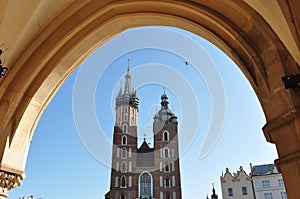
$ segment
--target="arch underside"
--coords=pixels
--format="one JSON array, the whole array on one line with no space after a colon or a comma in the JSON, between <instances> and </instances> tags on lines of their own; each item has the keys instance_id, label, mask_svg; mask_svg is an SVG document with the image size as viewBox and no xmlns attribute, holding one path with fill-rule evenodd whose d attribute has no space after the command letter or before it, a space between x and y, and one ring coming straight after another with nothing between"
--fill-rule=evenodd
<instances>
[{"instance_id":1,"label":"arch underside","mask_svg":"<svg viewBox=\"0 0 300 199\"><path fill-rule=\"evenodd\" d=\"M298 70L295 63L276 35L264 20L251 8L246 3L225 0L215 1L206 1L200 4L189 1L137 1L102 1L80 2L76 1L62 12L42 31L37 35L28 48L27 47L15 61L8 76L0 83L0 112L2 116L0 120L1 129L1 139L5 138L7 142L0 142L0 152L2 165L12 167L20 172L24 171L29 146L35 128L45 108L65 80L79 64L97 48L116 35L129 28L143 26L171 26L184 29L194 33L210 41L226 53L241 69L258 95L266 114L267 119L273 119L273 115L268 112L269 108L267 104L270 95L284 89L280 79L270 78L270 74L276 73L280 76ZM286 112L291 107L282 107L279 111ZM290 68L286 70L285 63L290 63Z\"/></svg>"}]
</instances>

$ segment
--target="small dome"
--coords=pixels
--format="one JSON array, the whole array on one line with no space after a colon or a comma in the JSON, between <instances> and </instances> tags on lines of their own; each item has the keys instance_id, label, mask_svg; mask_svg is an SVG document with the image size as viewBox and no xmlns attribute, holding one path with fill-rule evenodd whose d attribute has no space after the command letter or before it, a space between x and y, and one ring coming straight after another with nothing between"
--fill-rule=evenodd
<instances>
[{"instance_id":1,"label":"small dome","mask_svg":"<svg viewBox=\"0 0 300 199\"><path fill-rule=\"evenodd\" d=\"M161 95L161 100L166 99L168 99L168 97L165 93Z\"/></svg>"}]
</instances>

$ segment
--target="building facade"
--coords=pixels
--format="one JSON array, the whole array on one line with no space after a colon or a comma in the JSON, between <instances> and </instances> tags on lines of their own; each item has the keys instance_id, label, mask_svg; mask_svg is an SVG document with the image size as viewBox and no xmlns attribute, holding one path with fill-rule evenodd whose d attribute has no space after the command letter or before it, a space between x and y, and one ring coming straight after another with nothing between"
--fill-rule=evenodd
<instances>
[{"instance_id":1,"label":"building facade","mask_svg":"<svg viewBox=\"0 0 300 199\"><path fill-rule=\"evenodd\" d=\"M240 166L239 170L235 173L231 173L227 167L226 170L225 174L222 174L220 178L223 199L254 199L254 195L253 188L251 180L251 178L244 170L242 166Z\"/></svg>"},{"instance_id":2,"label":"building facade","mask_svg":"<svg viewBox=\"0 0 300 199\"><path fill-rule=\"evenodd\" d=\"M287 199L287 196L282 175L277 169L275 165L273 164L269 164L252 166L250 163L251 171L251 176L255 193L256 199Z\"/></svg>"},{"instance_id":3,"label":"building facade","mask_svg":"<svg viewBox=\"0 0 300 199\"><path fill-rule=\"evenodd\" d=\"M180 171L179 162L177 118L168 107L168 96L164 93L161 97L161 108L154 117L153 126L153 136L154 142L153 149L149 146L144 137L144 142L138 148L138 107L139 101L135 89L131 87L131 77L129 67L125 78L125 82L124 91L121 87L116 98L116 114L113 138L110 190L105 196L105 198L120 199L181 199L181 194Z\"/></svg>"},{"instance_id":4,"label":"building facade","mask_svg":"<svg viewBox=\"0 0 300 199\"><path fill-rule=\"evenodd\" d=\"M283 179L281 174L276 168L275 164L268 164L252 166L252 164L250 164L251 171L249 175L244 171L242 167L240 167L240 170L235 173L231 174L227 167L225 173L220 176L223 199L243 199L241 198L250 199L287 199L287 196L285 188Z\"/></svg>"}]
</instances>

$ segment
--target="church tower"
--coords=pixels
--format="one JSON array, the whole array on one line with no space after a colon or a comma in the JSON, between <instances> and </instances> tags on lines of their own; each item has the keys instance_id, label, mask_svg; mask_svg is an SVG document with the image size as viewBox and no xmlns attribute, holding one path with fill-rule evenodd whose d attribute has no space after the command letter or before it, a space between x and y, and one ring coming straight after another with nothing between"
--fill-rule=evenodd
<instances>
[{"instance_id":1,"label":"church tower","mask_svg":"<svg viewBox=\"0 0 300 199\"><path fill-rule=\"evenodd\" d=\"M164 92L161 98L161 108L158 112L154 117L153 128L154 138L155 160L155 167L160 169L155 172L155 175L157 184L154 184L156 190L155 193L155 198L160 199L181 199L181 189L180 174L179 159L178 136L178 125L177 116L170 110L168 106L169 104L168 97Z\"/></svg>"},{"instance_id":2,"label":"church tower","mask_svg":"<svg viewBox=\"0 0 300 199\"><path fill-rule=\"evenodd\" d=\"M178 123L177 118L168 107L169 101L165 91L161 97L161 108L154 117L153 128L153 134L154 146L152 149L145 140L138 148L137 128L138 126L138 107L139 101L135 89L131 87L131 74L128 66L127 74L125 76L125 82L124 89L120 88L119 92L116 98L116 104L115 108L116 114L114 130L113 135L112 162L110 190L105 196L105 198L118 199L181 199L181 191L180 174L178 140Z\"/></svg>"},{"instance_id":3,"label":"church tower","mask_svg":"<svg viewBox=\"0 0 300 199\"><path fill-rule=\"evenodd\" d=\"M115 123L113 137L112 165L111 176L110 195L117 199L126 199L130 198L134 199L136 194L136 188L133 187L133 184L137 184L135 175L136 171L135 167L137 150L137 132L138 112L138 108L139 100L136 93L135 89L131 87L131 76L129 68L129 59L127 73L125 76L125 85L123 90L121 86L116 99L115 109L116 113Z\"/></svg>"}]
</instances>

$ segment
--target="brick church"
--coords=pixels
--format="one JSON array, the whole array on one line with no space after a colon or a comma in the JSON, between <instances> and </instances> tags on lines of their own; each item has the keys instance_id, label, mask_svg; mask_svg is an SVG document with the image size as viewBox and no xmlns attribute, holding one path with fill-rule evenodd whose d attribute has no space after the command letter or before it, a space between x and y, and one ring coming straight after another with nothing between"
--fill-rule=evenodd
<instances>
[{"instance_id":1,"label":"brick church","mask_svg":"<svg viewBox=\"0 0 300 199\"><path fill-rule=\"evenodd\" d=\"M155 114L153 124L153 138L154 144L152 149L148 144L145 138L141 146L138 146L138 139L137 135L138 123L138 109L139 99L134 88L131 88L131 76L128 68L125 78L125 82L124 89L120 88L119 92L116 98L116 116L113 136L112 161L110 191L104 196L107 199L181 199L181 189L180 174L178 140L178 123L177 118L168 107L168 97L164 92L161 98L161 109Z\"/></svg>"}]
</instances>

